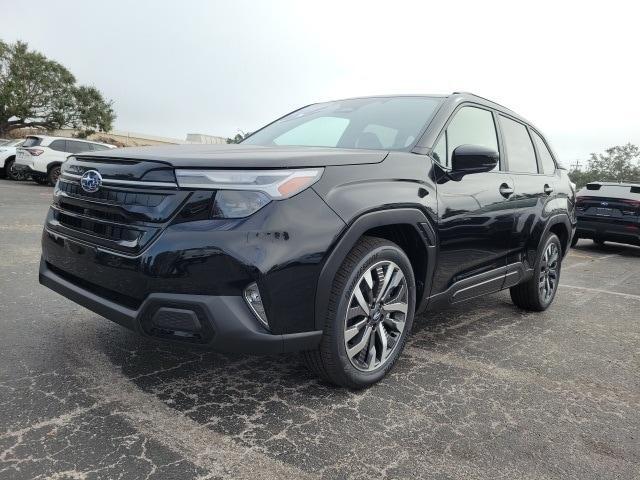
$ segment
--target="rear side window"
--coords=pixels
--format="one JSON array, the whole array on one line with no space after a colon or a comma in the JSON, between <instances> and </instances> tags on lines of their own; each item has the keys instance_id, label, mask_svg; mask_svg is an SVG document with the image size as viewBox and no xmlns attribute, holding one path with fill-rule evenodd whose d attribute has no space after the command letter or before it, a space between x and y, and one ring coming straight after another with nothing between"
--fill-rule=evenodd
<instances>
[{"instance_id":1,"label":"rear side window","mask_svg":"<svg viewBox=\"0 0 640 480\"><path fill-rule=\"evenodd\" d=\"M509 170L515 172L534 173L538 173L535 151L527 129L525 125L500 115L499 117L505 145L509 166Z\"/></svg>"},{"instance_id":2,"label":"rear side window","mask_svg":"<svg viewBox=\"0 0 640 480\"><path fill-rule=\"evenodd\" d=\"M22 146L23 147L32 147L39 146L43 140L39 137L27 137Z\"/></svg>"},{"instance_id":3,"label":"rear side window","mask_svg":"<svg viewBox=\"0 0 640 480\"><path fill-rule=\"evenodd\" d=\"M543 171L544 174L550 175L554 173L556 168L555 162L549 150L541 136L536 133L535 131L531 131L540 157Z\"/></svg>"},{"instance_id":4,"label":"rear side window","mask_svg":"<svg viewBox=\"0 0 640 480\"><path fill-rule=\"evenodd\" d=\"M66 152L66 143L68 143L64 140L53 140L49 146L52 150L63 152Z\"/></svg>"},{"instance_id":5,"label":"rear side window","mask_svg":"<svg viewBox=\"0 0 640 480\"><path fill-rule=\"evenodd\" d=\"M443 166L451 167L451 160L453 151L460 145L477 145L493 149L497 152L499 151L496 130L492 114L490 111L474 107L463 107L457 112L445 131L434 148L433 155Z\"/></svg>"},{"instance_id":6,"label":"rear side window","mask_svg":"<svg viewBox=\"0 0 640 480\"><path fill-rule=\"evenodd\" d=\"M101 151L109 149L109 147L103 145L95 144L89 144L92 150L95 151Z\"/></svg>"},{"instance_id":7,"label":"rear side window","mask_svg":"<svg viewBox=\"0 0 640 480\"><path fill-rule=\"evenodd\" d=\"M91 151L90 143L79 141L67 140L67 151L74 154L84 152Z\"/></svg>"}]
</instances>

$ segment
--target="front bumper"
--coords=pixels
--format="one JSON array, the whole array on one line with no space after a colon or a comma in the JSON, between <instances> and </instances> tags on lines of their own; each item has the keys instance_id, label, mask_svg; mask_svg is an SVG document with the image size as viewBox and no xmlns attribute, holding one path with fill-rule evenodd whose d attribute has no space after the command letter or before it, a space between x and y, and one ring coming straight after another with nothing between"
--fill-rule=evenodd
<instances>
[{"instance_id":1,"label":"front bumper","mask_svg":"<svg viewBox=\"0 0 640 480\"><path fill-rule=\"evenodd\" d=\"M264 329L257 321L240 296L225 296L155 293L150 294L138 308L130 308L114 302L78 285L51 268L52 267L42 258L39 273L40 283L75 302L127 328L146 336L197 344L216 351L264 354L269 353L280 353L314 349L319 343L323 331L313 331L285 334L273 334ZM174 316L180 335L176 338L171 333L171 316L166 312L179 314ZM190 325L188 319L194 319Z\"/></svg>"}]
</instances>

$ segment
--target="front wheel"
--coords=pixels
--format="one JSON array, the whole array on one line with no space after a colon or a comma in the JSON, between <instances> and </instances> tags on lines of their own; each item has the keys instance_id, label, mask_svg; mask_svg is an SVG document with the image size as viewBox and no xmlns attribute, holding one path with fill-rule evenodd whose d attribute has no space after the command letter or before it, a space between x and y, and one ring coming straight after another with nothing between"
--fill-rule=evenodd
<instances>
[{"instance_id":1,"label":"front wheel","mask_svg":"<svg viewBox=\"0 0 640 480\"><path fill-rule=\"evenodd\" d=\"M19 179L17 175L17 173L14 167L14 159L10 159L5 162L5 177L10 180L17 180Z\"/></svg>"},{"instance_id":2,"label":"front wheel","mask_svg":"<svg viewBox=\"0 0 640 480\"><path fill-rule=\"evenodd\" d=\"M534 311L544 311L550 306L554 299L556 294L560 278L561 265L562 259L562 247L559 239L555 234L551 233L546 237L535 264L534 271L532 278L521 284L511 287L510 292L511 297L514 304L522 309Z\"/></svg>"},{"instance_id":3,"label":"front wheel","mask_svg":"<svg viewBox=\"0 0 640 480\"><path fill-rule=\"evenodd\" d=\"M350 252L337 273L331 291L323 335L318 350L303 352L303 358L310 369L325 380L350 388L363 388L380 381L393 366L402 351L413 322L416 299L415 283L411 263L402 249L390 241L372 237L363 237Z\"/></svg>"}]
</instances>

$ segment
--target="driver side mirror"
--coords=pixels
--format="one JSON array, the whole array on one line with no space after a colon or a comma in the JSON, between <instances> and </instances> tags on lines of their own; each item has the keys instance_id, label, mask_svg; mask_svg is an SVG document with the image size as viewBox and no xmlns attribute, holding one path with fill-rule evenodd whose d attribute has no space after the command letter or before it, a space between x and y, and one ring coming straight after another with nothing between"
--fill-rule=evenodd
<instances>
[{"instance_id":1,"label":"driver side mirror","mask_svg":"<svg viewBox=\"0 0 640 480\"><path fill-rule=\"evenodd\" d=\"M487 172L493 170L499 162L499 153L493 149L477 145L460 145L452 152L452 173L462 175L476 173Z\"/></svg>"}]
</instances>

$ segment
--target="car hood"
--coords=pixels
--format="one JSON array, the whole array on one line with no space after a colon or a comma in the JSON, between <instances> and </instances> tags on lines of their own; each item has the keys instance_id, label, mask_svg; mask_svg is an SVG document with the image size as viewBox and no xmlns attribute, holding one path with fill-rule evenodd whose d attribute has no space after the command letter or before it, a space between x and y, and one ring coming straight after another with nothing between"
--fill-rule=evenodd
<instances>
[{"instance_id":1,"label":"car hood","mask_svg":"<svg viewBox=\"0 0 640 480\"><path fill-rule=\"evenodd\" d=\"M388 155L388 151L374 150L347 149L312 147L268 147L249 145L202 145L180 145L122 148L112 150L79 154L78 157L149 161L167 164L177 168L278 168L311 167L379 163Z\"/></svg>"}]
</instances>

